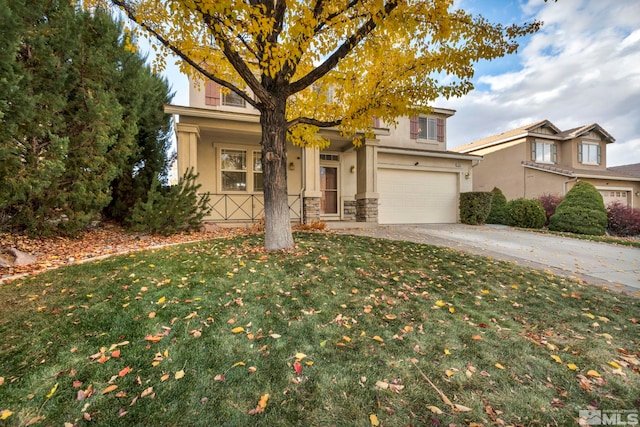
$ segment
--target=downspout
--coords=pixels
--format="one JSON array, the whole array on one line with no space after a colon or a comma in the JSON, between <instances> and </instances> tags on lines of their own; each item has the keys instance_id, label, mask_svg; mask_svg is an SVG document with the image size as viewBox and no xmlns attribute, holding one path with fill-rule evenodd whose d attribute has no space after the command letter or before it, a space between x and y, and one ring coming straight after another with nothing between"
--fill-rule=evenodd
<instances>
[{"instance_id":1,"label":"downspout","mask_svg":"<svg viewBox=\"0 0 640 427\"><path fill-rule=\"evenodd\" d=\"M301 224L305 224L306 220L304 217L305 213L304 204L304 193L306 189L306 151L305 146L301 148L302 153L301 157L302 161L301 170L302 176L301 183L301 187L299 195L301 203L300 222Z\"/></svg>"}]
</instances>

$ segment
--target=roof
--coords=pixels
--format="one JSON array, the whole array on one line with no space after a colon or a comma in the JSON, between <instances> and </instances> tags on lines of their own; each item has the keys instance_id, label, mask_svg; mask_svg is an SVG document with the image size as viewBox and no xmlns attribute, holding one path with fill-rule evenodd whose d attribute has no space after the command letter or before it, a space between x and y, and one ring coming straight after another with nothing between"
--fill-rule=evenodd
<instances>
[{"instance_id":1,"label":"roof","mask_svg":"<svg viewBox=\"0 0 640 427\"><path fill-rule=\"evenodd\" d=\"M636 175L627 174L614 168L608 168L604 170L593 170L579 169L563 166L562 168L555 165L538 163L530 161L522 161L521 164L526 168L534 169L546 172L553 173L573 178L599 178L626 181L640 181L640 174ZM640 164L638 164L634 166L640 166Z\"/></svg>"},{"instance_id":2,"label":"roof","mask_svg":"<svg viewBox=\"0 0 640 427\"><path fill-rule=\"evenodd\" d=\"M536 130L542 128L550 128L554 133L550 135L545 133L544 137L561 140L570 140L591 131L595 131L601 134L607 143L613 143L615 140L609 133L596 123L586 125L563 131L558 128L548 120L542 120L501 133L480 139L464 145L452 148L453 151L464 153L469 153L474 151L508 142L528 136L539 136L540 134Z\"/></svg>"},{"instance_id":3,"label":"roof","mask_svg":"<svg viewBox=\"0 0 640 427\"><path fill-rule=\"evenodd\" d=\"M636 163L634 164L623 165L619 166L613 167L608 168L608 169L636 177L640 177L640 163Z\"/></svg>"}]
</instances>

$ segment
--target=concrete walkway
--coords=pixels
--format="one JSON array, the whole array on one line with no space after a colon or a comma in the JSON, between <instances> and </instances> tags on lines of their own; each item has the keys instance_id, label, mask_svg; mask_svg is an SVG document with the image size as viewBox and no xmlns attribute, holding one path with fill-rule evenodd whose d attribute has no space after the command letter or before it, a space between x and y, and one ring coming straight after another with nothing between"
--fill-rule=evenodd
<instances>
[{"instance_id":1,"label":"concrete walkway","mask_svg":"<svg viewBox=\"0 0 640 427\"><path fill-rule=\"evenodd\" d=\"M345 226L328 223L329 227L340 232L443 246L493 258L512 261L525 266L538 269L547 269L559 274L581 278L589 283L606 286L626 293L640 295L640 248L615 245L518 230L509 227L497 225L473 226L457 224L393 225L345 229L339 230Z\"/></svg>"}]
</instances>

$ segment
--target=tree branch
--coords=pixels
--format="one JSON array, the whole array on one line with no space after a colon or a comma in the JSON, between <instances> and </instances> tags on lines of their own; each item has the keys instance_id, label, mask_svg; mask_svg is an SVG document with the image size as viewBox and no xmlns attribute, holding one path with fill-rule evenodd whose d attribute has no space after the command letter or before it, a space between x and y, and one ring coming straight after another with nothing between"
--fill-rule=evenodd
<instances>
[{"instance_id":1,"label":"tree branch","mask_svg":"<svg viewBox=\"0 0 640 427\"><path fill-rule=\"evenodd\" d=\"M127 4L125 0L111 0L113 4L122 8L127 16L127 17L140 26L159 41L164 47L168 49L199 72L201 74L220 85L236 93L252 106L257 107L256 101L236 86L229 82L219 78L212 74L201 65L196 62L188 56L148 24L139 20L133 9Z\"/></svg>"},{"instance_id":2,"label":"tree branch","mask_svg":"<svg viewBox=\"0 0 640 427\"><path fill-rule=\"evenodd\" d=\"M345 57L368 35L376 28L377 24L372 16L368 21L361 26L357 31L346 40L320 65L297 81L290 84L287 88L287 95L291 95L300 91L306 88L325 75L337 65L341 59ZM398 0L389 0L385 5L383 10L377 12L378 19L382 19L382 16L387 15L398 6Z\"/></svg>"},{"instance_id":3,"label":"tree branch","mask_svg":"<svg viewBox=\"0 0 640 427\"><path fill-rule=\"evenodd\" d=\"M322 128L333 127L338 126L342 123L342 119L331 121L323 121L307 117L299 117L288 122L287 123L287 128L289 129L297 125L306 124Z\"/></svg>"}]
</instances>

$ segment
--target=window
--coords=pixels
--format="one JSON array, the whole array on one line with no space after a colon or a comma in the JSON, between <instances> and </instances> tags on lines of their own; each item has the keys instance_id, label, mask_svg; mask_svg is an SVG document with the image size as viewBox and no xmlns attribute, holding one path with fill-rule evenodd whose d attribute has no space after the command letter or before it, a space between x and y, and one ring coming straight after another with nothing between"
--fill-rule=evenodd
<instances>
[{"instance_id":1,"label":"window","mask_svg":"<svg viewBox=\"0 0 640 427\"><path fill-rule=\"evenodd\" d=\"M220 166L221 174L221 191L246 191L259 192L263 191L263 181L261 155L261 151L249 151L238 149L221 149L221 162ZM248 170L247 157L247 152L251 156L250 161L251 168Z\"/></svg>"},{"instance_id":2,"label":"window","mask_svg":"<svg viewBox=\"0 0 640 427\"><path fill-rule=\"evenodd\" d=\"M532 143L532 160L536 162L543 163L557 163L557 147L555 143L545 142L536 141Z\"/></svg>"},{"instance_id":3,"label":"window","mask_svg":"<svg viewBox=\"0 0 640 427\"><path fill-rule=\"evenodd\" d=\"M410 118L410 138L413 139L430 141L445 142L445 122L443 118L421 117L415 116Z\"/></svg>"},{"instance_id":4,"label":"window","mask_svg":"<svg viewBox=\"0 0 640 427\"><path fill-rule=\"evenodd\" d=\"M428 140L436 140L436 134L437 124L436 119L432 118L420 117L419 120L419 127L418 138Z\"/></svg>"},{"instance_id":5,"label":"window","mask_svg":"<svg viewBox=\"0 0 640 427\"><path fill-rule=\"evenodd\" d=\"M263 191L263 179L261 157L261 152L257 151L253 151L253 192L259 192Z\"/></svg>"},{"instance_id":6,"label":"window","mask_svg":"<svg viewBox=\"0 0 640 427\"><path fill-rule=\"evenodd\" d=\"M578 161L583 164L594 165L601 165L601 149L599 144L595 143L581 142L578 146Z\"/></svg>"},{"instance_id":7,"label":"window","mask_svg":"<svg viewBox=\"0 0 640 427\"><path fill-rule=\"evenodd\" d=\"M222 105L227 106L239 107L243 108L246 106L245 101L241 96L234 92L230 92L228 93L223 93L222 96Z\"/></svg>"},{"instance_id":8,"label":"window","mask_svg":"<svg viewBox=\"0 0 640 427\"><path fill-rule=\"evenodd\" d=\"M220 105L246 108L246 101L240 96L234 92L222 93L219 85L209 79L205 84L205 105L217 106Z\"/></svg>"},{"instance_id":9,"label":"window","mask_svg":"<svg viewBox=\"0 0 640 427\"><path fill-rule=\"evenodd\" d=\"M221 149L221 187L223 191L246 191L247 187L247 176L246 151L241 150Z\"/></svg>"}]
</instances>

